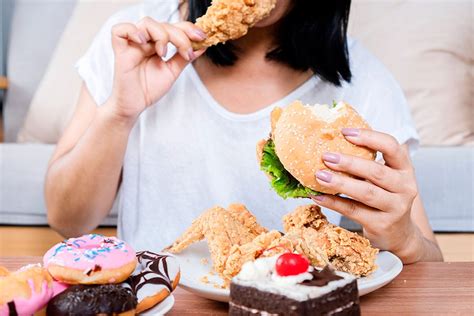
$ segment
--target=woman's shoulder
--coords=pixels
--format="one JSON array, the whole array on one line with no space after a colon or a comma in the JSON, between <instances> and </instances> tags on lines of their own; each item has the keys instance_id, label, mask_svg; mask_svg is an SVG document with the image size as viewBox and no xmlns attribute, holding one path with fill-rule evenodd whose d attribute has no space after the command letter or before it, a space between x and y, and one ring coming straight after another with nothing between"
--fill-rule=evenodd
<instances>
[{"instance_id":1,"label":"woman's shoulder","mask_svg":"<svg viewBox=\"0 0 474 316\"><path fill-rule=\"evenodd\" d=\"M369 85L373 87L389 89L399 89L398 83L386 66L358 40L353 38L349 38L348 43L348 47L350 59L351 69L353 76L353 84L359 87Z\"/></svg>"},{"instance_id":2,"label":"woman's shoulder","mask_svg":"<svg viewBox=\"0 0 474 316\"><path fill-rule=\"evenodd\" d=\"M410 110L402 88L386 66L372 53L367 49L358 41L351 38L348 42L352 74L353 76L350 84L346 85L345 94L345 98L349 101L359 105L358 111L369 123L374 129L390 134L397 138L400 143L409 143L414 148L417 142L418 137L410 114Z\"/></svg>"}]
</instances>

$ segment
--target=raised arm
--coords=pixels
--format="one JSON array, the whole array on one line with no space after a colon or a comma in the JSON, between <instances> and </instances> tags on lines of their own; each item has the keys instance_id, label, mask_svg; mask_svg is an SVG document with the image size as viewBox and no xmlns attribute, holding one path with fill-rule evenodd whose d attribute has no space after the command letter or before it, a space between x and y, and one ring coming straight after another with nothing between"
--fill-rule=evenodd
<instances>
[{"instance_id":1,"label":"raised arm","mask_svg":"<svg viewBox=\"0 0 474 316\"><path fill-rule=\"evenodd\" d=\"M82 234L96 227L104 218L111 208L119 186L122 167L129 135L140 113L161 98L170 88L186 65L204 51L192 52L191 40L201 41L205 35L191 23L185 22L175 24L159 23L149 18L145 18L136 24L119 24L112 28L112 42L115 58L113 87L111 97L103 104L98 107L85 86L82 87L75 113L70 124L62 137L50 162L46 178L45 195L48 212L48 220L51 226L63 235L68 237ZM166 47L169 42L177 47L178 53L165 62L162 58L166 55Z\"/></svg>"}]
</instances>

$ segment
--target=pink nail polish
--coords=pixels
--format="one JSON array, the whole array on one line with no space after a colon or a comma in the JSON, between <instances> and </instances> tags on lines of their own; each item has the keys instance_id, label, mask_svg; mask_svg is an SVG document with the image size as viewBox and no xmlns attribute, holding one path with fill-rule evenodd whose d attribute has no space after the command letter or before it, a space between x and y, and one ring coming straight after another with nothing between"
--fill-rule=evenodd
<instances>
[{"instance_id":1,"label":"pink nail polish","mask_svg":"<svg viewBox=\"0 0 474 316\"><path fill-rule=\"evenodd\" d=\"M316 201L320 202L324 201L325 198L324 195L315 195L311 196L312 199Z\"/></svg>"},{"instance_id":2,"label":"pink nail polish","mask_svg":"<svg viewBox=\"0 0 474 316\"><path fill-rule=\"evenodd\" d=\"M336 164L340 162L340 155L333 153L324 153L322 157L324 161L331 163L332 163Z\"/></svg>"},{"instance_id":3,"label":"pink nail polish","mask_svg":"<svg viewBox=\"0 0 474 316\"><path fill-rule=\"evenodd\" d=\"M322 170L324 171L319 171L316 173L316 177L320 180L324 182L330 183L332 179L332 174L330 172L326 171Z\"/></svg>"},{"instance_id":4,"label":"pink nail polish","mask_svg":"<svg viewBox=\"0 0 474 316\"><path fill-rule=\"evenodd\" d=\"M203 40L207 38L206 32L205 34L202 30L198 29L193 29L192 31L194 35L200 39L201 40Z\"/></svg>"},{"instance_id":5,"label":"pink nail polish","mask_svg":"<svg viewBox=\"0 0 474 316\"><path fill-rule=\"evenodd\" d=\"M189 61L193 61L196 57L194 52L192 48L191 47L188 51L188 56L189 60L188 58Z\"/></svg>"},{"instance_id":6,"label":"pink nail polish","mask_svg":"<svg viewBox=\"0 0 474 316\"><path fill-rule=\"evenodd\" d=\"M354 137L359 136L360 132L360 130L356 128L343 128L341 131L344 136Z\"/></svg>"},{"instance_id":7,"label":"pink nail polish","mask_svg":"<svg viewBox=\"0 0 474 316\"><path fill-rule=\"evenodd\" d=\"M138 36L141 42L141 44L145 44L147 43L147 39L146 39L145 35L140 32L139 31Z\"/></svg>"}]
</instances>

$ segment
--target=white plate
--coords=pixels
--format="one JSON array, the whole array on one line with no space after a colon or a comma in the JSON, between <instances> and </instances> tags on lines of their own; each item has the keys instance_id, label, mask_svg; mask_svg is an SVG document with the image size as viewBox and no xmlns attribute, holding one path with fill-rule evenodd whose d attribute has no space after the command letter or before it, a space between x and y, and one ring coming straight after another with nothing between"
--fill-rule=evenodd
<instances>
[{"instance_id":1,"label":"white plate","mask_svg":"<svg viewBox=\"0 0 474 316\"><path fill-rule=\"evenodd\" d=\"M225 302L229 302L229 290L220 288L215 284L222 284L222 279L215 275L208 275L211 270L212 263L206 242L202 241L192 245L181 253L176 255L180 265L181 271L180 286L189 291L199 296L213 300ZM378 269L369 276L358 279L359 296L362 296L384 286L392 280L401 272L403 265L400 259L388 251L383 251L378 254L376 261ZM209 283L202 282L202 278L207 276Z\"/></svg>"},{"instance_id":2,"label":"white plate","mask_svg":"<svg viewBox=\"0 0 474 316\"><path fill-rule=\"evenodd\" d=\"M163 315L171 310L175 302L174 296L172 294L167 297L167 298L151 309L147 310L139 315L145 315L149 316L154 315Z\"/></svg>"}]
</instances>

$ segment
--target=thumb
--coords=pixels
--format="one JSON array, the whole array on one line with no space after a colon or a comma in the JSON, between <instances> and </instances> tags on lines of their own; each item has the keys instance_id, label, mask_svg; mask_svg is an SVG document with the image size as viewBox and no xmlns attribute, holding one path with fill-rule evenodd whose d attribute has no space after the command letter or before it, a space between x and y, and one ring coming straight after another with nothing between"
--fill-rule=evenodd
<instances>
[{"instance_id":1,"label":"thumb","mask_svg":"<svg viewBox=\"0 0 474 316\"><path fill-rule=\"evenodd\" d=\"M206 50L206 48L195 51L194 52L194 58L190 61L188 61L181 56L181 55L177 53L171 58L166 62L169 68L175 77L176 79L182 71L188 64L189 63L195 60L203 54Z\"/></svg>"}]
</instances>

